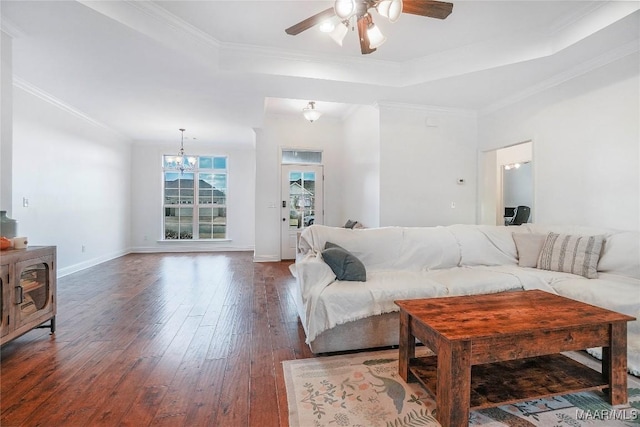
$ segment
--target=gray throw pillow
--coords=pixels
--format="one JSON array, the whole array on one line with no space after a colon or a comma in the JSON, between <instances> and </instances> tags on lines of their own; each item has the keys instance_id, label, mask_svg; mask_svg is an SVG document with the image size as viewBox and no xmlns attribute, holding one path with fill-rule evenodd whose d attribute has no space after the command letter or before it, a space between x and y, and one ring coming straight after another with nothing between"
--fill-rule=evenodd
<instances>
[{"instance_id":1,"label":"gray throw pillow","mask_svg":"<svg viewBox=\"0 0 640 427\"><path fill-rule=\"evenodd\" d=\"M353 229L356 224L358 222L350 219L348 219L344 226L344 228Z\"/></svg>"},{"instance_id":2,"label":"gray throw pillow","mask_svg":"<svg viewBox=\"0 0 640 427\"><path fill-rule=\"evenodd\" d=\"M337 280L348 281L357 281L366 282L366 270L363 263L355 256L344 248L330 242L326 242L325 248L322 252L322 256L324 261L332 270L336 276Z\"/></svg>"},{"instance_id":3,"label":"gray throw pillow","mask_svg":"<svg viewBox=\"0 0 640 427\"><path fill-rule=\"evenodd\" d=\"M580 275L590 279L598 278L597 267L604 241L604 235L588 236L558 234L550 232L546 238L540 253L537 265L537 268L547 270L570 273Z\"/></svg>"}]
</instances>

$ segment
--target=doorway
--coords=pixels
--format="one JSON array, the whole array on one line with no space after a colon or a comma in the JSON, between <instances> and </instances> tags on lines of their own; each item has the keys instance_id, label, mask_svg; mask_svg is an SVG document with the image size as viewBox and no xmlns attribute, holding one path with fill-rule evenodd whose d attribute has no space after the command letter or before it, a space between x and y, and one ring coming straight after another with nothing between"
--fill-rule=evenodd
<instances>
[{"instance_id":1,"label":"doorway","mask_svg":"<svg viewBox=\"0 0 640 427\"><path fill-rule=\"evenodd\" d=\"M531 212L529 222L533 222L535 218L534 202L535 198L535 172L533 166L533 141L527 141L510 146L484 152L480 165L481 169L481 185L479 189L480 208L478 220L480 224L504 225L510 209L520 205L530 206Z\"/></svg>"},{"instance_id":2,"label":"doorway","mask_svg":"<svg viewBox=\"0 0 640 427\"><path fill-rule=\"evenodd\" d=\"M281 208L281 259L294 259L296 255L297 241L301 232L310 225L323 223L323 165L301 165L287 164L282 166L282 184L281 193L282 197Z\"/></svg>"},{"instance_id":3,"label":"doorway","mask_svg":"<svg viewBox=\"0 0 640 427\"><path fill-rule=\"evenodd\" d=\"M526 206L533 209L533 171L531 162L517 163L507 164L502 166L502 201L504 212L505 226L515 214L515 211L518 206Z\"/></svg>"}]
</instances>

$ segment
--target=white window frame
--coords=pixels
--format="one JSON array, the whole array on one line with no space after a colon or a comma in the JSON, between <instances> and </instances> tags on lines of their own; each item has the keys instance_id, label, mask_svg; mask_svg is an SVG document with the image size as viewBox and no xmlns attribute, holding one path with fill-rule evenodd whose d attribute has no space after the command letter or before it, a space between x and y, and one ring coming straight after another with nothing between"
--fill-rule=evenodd
<instances>
[{"instance_id":1,"label":"white window frame","mask_svg":"<svg viewBox=\"0 0 640 427\"><path fill-rule=\"evenodd\" d=\"M211 241L228 240L228 189L229 185L228 162L228 155L211 155L189 156L189 160L194 166L181 171L174 155L165 155L161 158L163 163L162 172L162 240L169 242ZM167 209L192 209L191 218L191 238L182 238L180 231L176 238L167 238ZM200 209L224 209L224 217L218 216L214 218L225 218L223 223L212 222L211 226L224 226L224 236L200 238ZM185 202L182 201L179 187L175 189L178 199L178 203L167 203L166 173L176 174L179 181L183 175L192 175L193 183L193 188L187 188L187 192L192 190L193 194L192 199L185 198ZM224 195L218 197L222 198L222 203L214 202L216 196L212 193L216 188L214 184L212 188L211 203L201 203L200 192L203 179L200 179L200 174L224 175L225 188L221 190ZM200 159L211 159L212 168L200 168ZM224 158L224 168L215 168L215 160Z\"/></svg>"}]
</instances>

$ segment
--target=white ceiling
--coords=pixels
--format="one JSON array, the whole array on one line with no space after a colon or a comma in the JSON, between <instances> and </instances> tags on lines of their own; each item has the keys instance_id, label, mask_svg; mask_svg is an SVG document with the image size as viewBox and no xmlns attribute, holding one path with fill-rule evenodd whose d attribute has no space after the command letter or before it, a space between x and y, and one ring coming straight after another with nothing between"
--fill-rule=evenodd
<instances>
[{"instance_id":1,"label":"white ceiling","mask_svg":"<svg viewBox=\"0 0 640 427\"><path fill-rule=\"evenodd\" d=\"M488 109L639 50L640 3L636 1L454 1L453 12L445 21L405 14L393 25L373 12L374 19L389 40L374 53L361 56L356 33L349 33L342 48L314 27L296 36L285 35L284 29L331 6L333 1L282 1L13 1L1 0L2 28L13 36L13 66L16 86L53 98L129 138L144 141L176 141L179 127L187 128L187 133L207 142L247 143L252 140L252 128L260 127L265 113L298 114L310 99L328 116L342 117L355 104L413 104L477 110Z\"/></svg>"}]
</instances>

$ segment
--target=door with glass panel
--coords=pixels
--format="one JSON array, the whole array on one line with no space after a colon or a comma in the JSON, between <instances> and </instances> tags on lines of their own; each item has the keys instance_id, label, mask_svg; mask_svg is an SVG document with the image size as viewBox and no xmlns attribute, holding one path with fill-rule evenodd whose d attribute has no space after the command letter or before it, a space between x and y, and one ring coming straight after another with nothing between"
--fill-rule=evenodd
<instances>
[{"instance_id":1,"label":"door with glass panel","mask_svg":"<svg viewBox=\"0 0 640 427\"><path fill-rule=\"evenodd\" d=\"M319 165L282 165L282 174L281 229L281 259L294 259L296 255L296 245L299 235L303 229L311 225L323 223L323 167Z\"/></svg>"}]
</instances>

